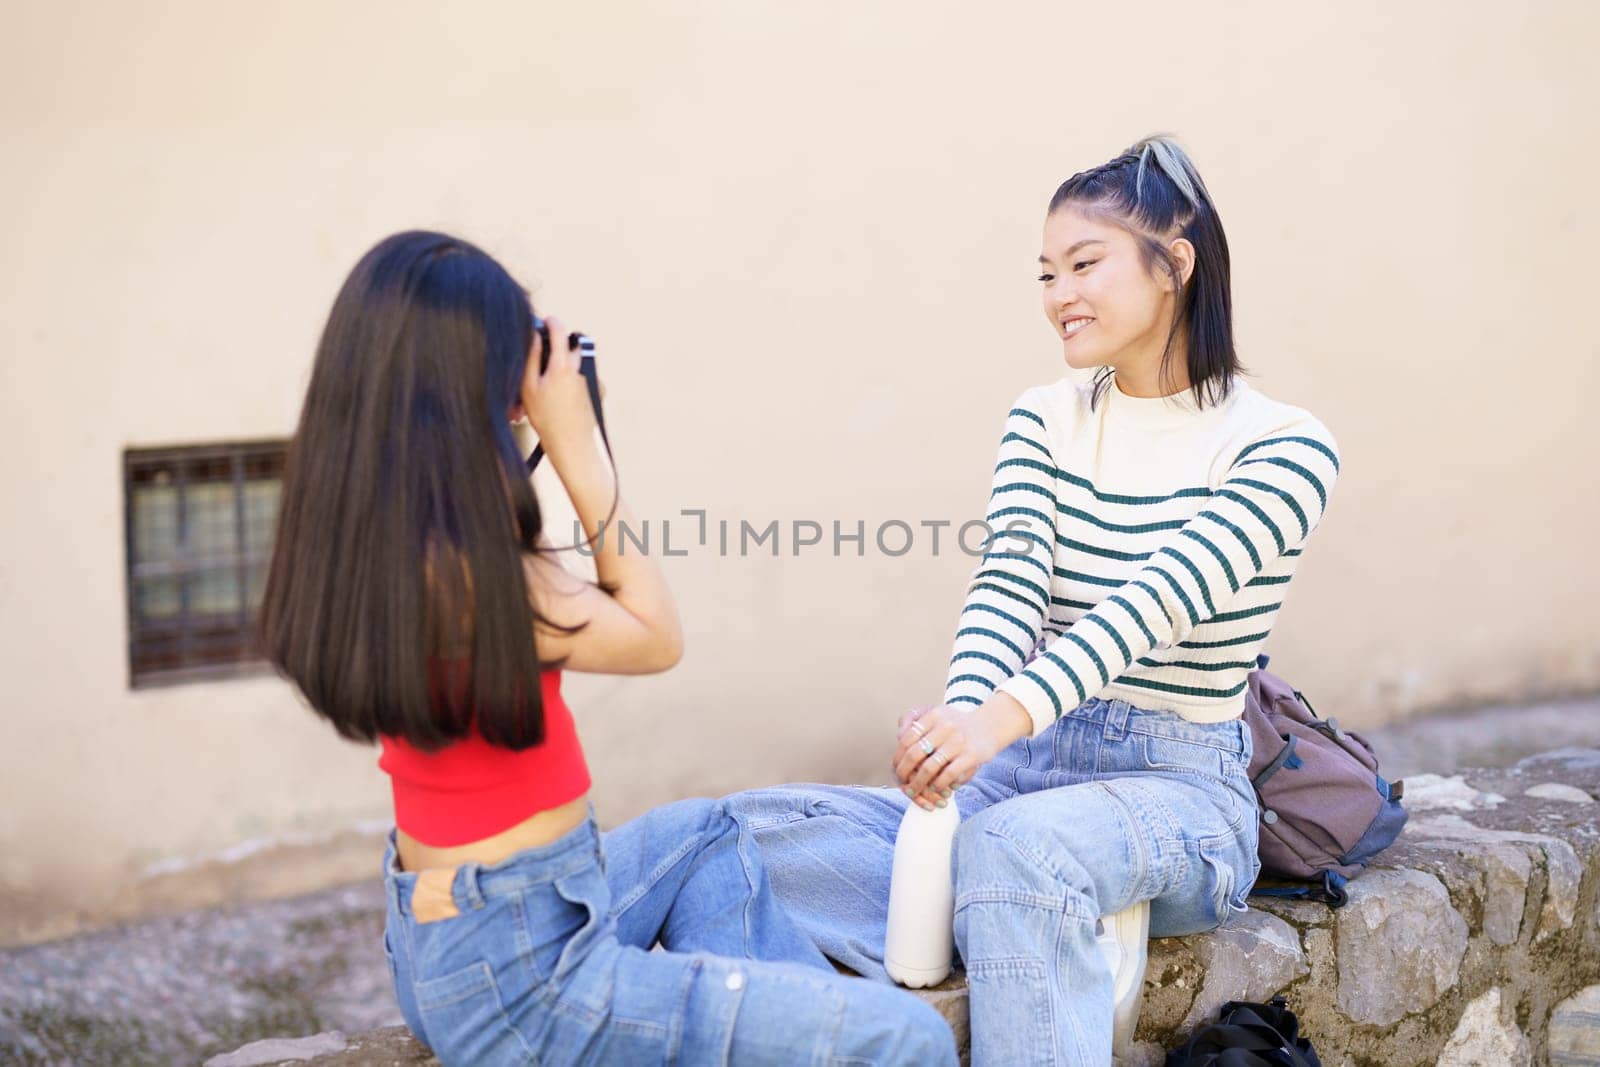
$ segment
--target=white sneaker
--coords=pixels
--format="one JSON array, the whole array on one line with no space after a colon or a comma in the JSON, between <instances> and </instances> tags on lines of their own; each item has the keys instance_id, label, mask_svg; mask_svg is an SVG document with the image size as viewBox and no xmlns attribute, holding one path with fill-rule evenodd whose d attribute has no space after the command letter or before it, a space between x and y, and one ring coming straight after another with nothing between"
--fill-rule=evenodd
<instances>
[{"instance_id":1,"label":"white sneaker","mask_svg":"<svg viewBox=\"0 0 1600 1067\"><path fill-rule=\"evenodd\" d=\"M1097 942L1107 962L1113 981L1113 1049L1116 1056L1124 1056L1130 1050L1142 999L1143 981L1148 955L1149 917L1149 901L1143 901L1119 912L1101 917Z\"/></svg>"}]
</instances>

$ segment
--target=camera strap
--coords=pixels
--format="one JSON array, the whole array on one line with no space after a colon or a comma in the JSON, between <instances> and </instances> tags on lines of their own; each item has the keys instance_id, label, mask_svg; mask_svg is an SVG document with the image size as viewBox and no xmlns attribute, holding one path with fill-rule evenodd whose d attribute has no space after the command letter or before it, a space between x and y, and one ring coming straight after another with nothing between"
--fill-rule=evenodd
<instances>
[{"instance_id":1,"label":"camera strap","mask_svg":"<svg viewBox=\"0 0 1600 1067\"><path fill-rule=\"evenodd\" d=\"M586 380L589 397L608 457L615 466L604 418L595 359L591 356L580 359L580 372ZM527 469L530 475L536 470L544 457L543 441L540 441L527 461Z\"/></svg>"}]
</instances>

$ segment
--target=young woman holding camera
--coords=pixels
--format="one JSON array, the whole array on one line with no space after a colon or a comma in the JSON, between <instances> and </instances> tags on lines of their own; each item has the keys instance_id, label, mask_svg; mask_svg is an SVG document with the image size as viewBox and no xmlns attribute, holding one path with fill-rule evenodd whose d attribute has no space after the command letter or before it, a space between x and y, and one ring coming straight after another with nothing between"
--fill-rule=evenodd
<instances>
[{"instance_id":1,"label":"young woman holding camera","mask_svg":"<svg viewBox=\"0 0 1600 1067\"><path fill-rule=\"evenodd\" d=\"M1321 519L1340 467L1334 437L1308 411L1272 400L1240 380L1232 328L1228 246L1214 204L1191 160L1174 141L1156 136L1063 183L1050 201L1042 236L1043 308L1071 369L1098 368L1089 383L1062 380L1024 392L1007 415L986 518L998 535L967 586L942 704L903 715L892 767L904 789L800 784L730 796L730 810L757 835L777 895L826 955L880 981L893 846L906 805L956 805L963 818L954 842L955 942L969 981L973 1064L1109 1064L1115 1016L1123 1043L1132 1036L1096 937L1102 919L1125 944L1120 958L1142 966L1145 937L1204 932L1241 911L1258 870L1256 801L1247 775L1251 736L1240 720L1248 672L1267 637L1308 538Z\"/></svg>"},{"instance_id":2,"label":"young woman holding camera","mask_svg":"<svg viewBox=\"0 0 1600 1067\"><path fill-rule=\"evenodd\" d=\"M953 1035L936 1011L906 992L840 976L775 903L757 853L718 801L692 800L666 806L602 835L596 828L586 761L560 688L561 670L622 674L661 672L678 661L681 639L675 604L652 556L623 552L600 524L633 518L620 498L576 356L564 343L545 350L526 294L496 261L470 244L438 233L402 232L379 243L355 266L336 299L319 346L284 478L279 524L260 616L269 657L343 737L382 744L379 764L391 777L396 818L382 866L387 898L384 946L403 1019L445 1064L955 1063ZM509 425L527 415L593 544L598 585L566 573L541 535L541 513ZM550 318L548 336L566 336Z\"/></svg>"}]
</instances>

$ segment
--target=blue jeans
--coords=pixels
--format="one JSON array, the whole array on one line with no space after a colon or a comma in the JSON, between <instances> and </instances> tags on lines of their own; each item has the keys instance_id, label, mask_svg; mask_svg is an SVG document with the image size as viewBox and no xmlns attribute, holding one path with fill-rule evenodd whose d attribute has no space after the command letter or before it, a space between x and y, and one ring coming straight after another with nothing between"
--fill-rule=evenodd
<instances>
[{"instance_id":1,"label":"blue jeans","mask_svg":"<svg viewBox=\"0 0 1600 1067\"><path fill-rule=\"evenodd\" d=\"M397 998L408 1028L447 1065L700 1064L956 1064L956 1050L950 1028L937 1012L910 993L838 974L775 901L756 849L718 801L701 799L667 805L601 836L593 817L549 845L523 850L492 866L470 863L456 868L448 893L459 915L420 923L410 905L419 874L400 869L392 832L383 861L387 903L384 946Z\"/></svg>"},{"instance_id":2,"label":"blue jeans","mask_svg":"<svg viewBox=\"0 0 1600 1067\"><path fill-rule=\"evenodd\" d=\"M1110 1064L1113 1010L1111 977L1095 942L1097 919L1150 900L1152 937L1210 931L1246 909L1245 898L1258 872L1256 800L1247 774L1252 742L1241 720L1196 724L1169 712L1134 708L1124 701L1091 699L1036 738L1017 741L953 795L962 817L952 856L955 944L969 984L973 1065ZM774 892L824 954L866 976L888 983L882 961L894 839L909 800L899 789L801 784L747 791L728 797L729 810L761 848Z\"/></svg>"}]
</instances>

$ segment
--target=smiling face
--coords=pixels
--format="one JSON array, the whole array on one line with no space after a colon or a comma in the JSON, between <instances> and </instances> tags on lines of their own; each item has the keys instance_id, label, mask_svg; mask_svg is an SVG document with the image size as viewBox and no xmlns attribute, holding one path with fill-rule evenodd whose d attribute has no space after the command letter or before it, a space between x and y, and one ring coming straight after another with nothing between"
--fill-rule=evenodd
<instances>
[{"instance_id":1,"label":"smiling face","mask_svg":"<svg viewBox=\"0 0 1600 1067\"><path fill-rule=\"evenodd\" d=\"M1176 304L1171 284L1159 266L1154 274L1143 264L1138 238L1125 229L1066 206L1047 215L1040 258L1043 311L1062 341L1065 361L1071 368L1114 367L1120 378L1155 380ZM1193 264L1192 247L1181 237L1168 246L1185 281ZM1173 340L1172 370L1178 373L1180 387L1187 386L1181 334Z\"/></svg>"}]
</instances>

